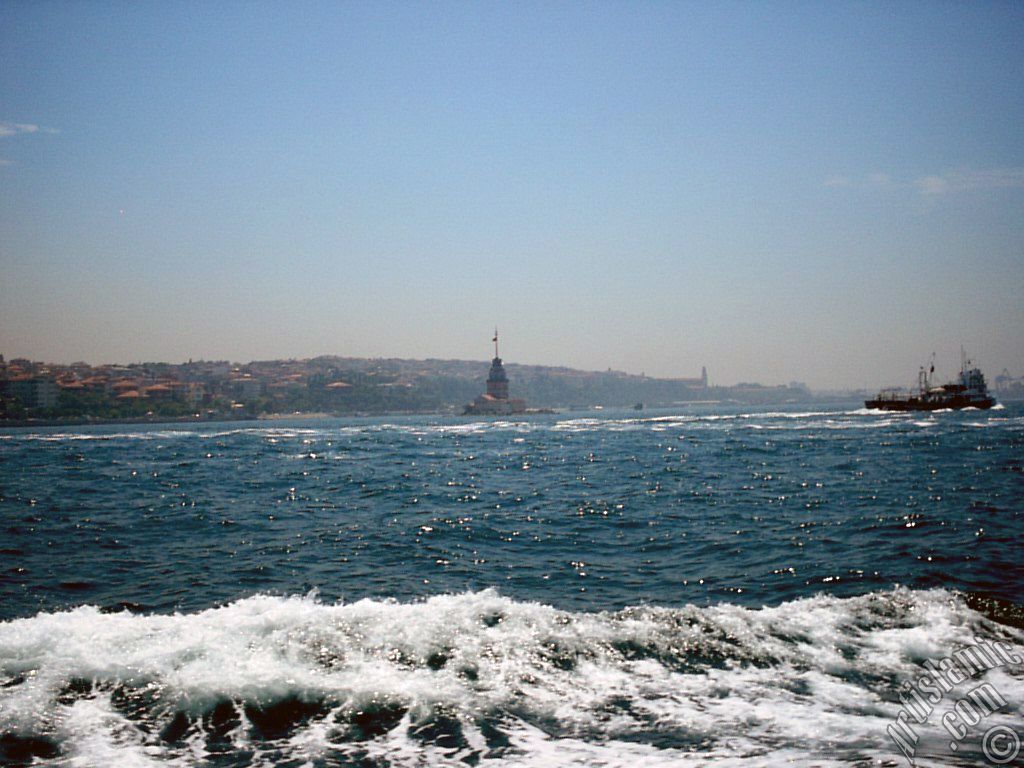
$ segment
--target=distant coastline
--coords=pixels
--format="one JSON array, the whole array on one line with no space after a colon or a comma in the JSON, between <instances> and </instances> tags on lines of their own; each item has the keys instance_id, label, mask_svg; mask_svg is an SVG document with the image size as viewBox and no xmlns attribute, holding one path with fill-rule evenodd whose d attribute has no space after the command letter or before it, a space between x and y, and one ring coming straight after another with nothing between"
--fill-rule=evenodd
<instances>
[{"instance_id":1,"label":"distant coastline","mask_svg":"<svg viewBox=\"0 0 1024 768\"><path fill-rule=\"evenodd\" d=\"M482 389L489 371L487 361L380 359L323 356L318 358L257 361L243 364L203 360L177 364L159 362L122 365L52 364L19 358L0 363L0 427L63 426L112 424L193 423L263 419L311 419L328 417L409 414L458 414ZM774 405L811 401L814 395L798 381L783 385L745 383L729 386L709 384L707 370L692 378L656 378L613 370L585 371L562 367L508 363L505 368L513 390L534 412L567 409L634 407L638 402L649 408L704 402Z\"/></svg>"},{"instance_id":2,"label":"distant coastline","mask_svg":"<svg viewBox=\"0 0 1024 768\"><path fill-rule=\"evenodd\" d=\"M153 417L94 418L78 417L65 419L53 418L25 419L8 419L0 420L0 430L31 427L97 426L125 424L168 424L191 423L200 424L227 421L241 421L247 419L241 418L232 418L228 416L213 418L179 417Z\"/></svg>"},{"instance_id":3,"label":"distant coastline","mask_svg":"<svg viewBox=\"0 0 1024 768\"><path fill-rule=\"evenodd\" d=\"M260 421L296 421L343 418L365 418L407 415L452 415L452 411L397 411L395 412L363 413L295 412L291 413L267 413L256 415L239 415L221 414L210 417L172 417L164 416L109 418L97 417L93 418L81 417L65 419L50 418L7 420L0 420L0 430L21 428L126 425L197 424L209 424Z\"/></svg>"}]
</instances>

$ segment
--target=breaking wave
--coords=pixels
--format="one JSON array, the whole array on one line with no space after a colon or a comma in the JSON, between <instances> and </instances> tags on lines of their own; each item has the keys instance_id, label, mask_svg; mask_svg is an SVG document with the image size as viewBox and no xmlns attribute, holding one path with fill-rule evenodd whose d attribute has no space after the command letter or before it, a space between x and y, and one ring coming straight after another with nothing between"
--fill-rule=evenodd
<instances>
[{"instance_id":1,"label":"breaking wave","mask_svg":"<svg viewBox=\"0 0 1024 768\"><path fill-rule=\"evenodd\" d=\"M192 765L326 766L503 765L821 765L903 761L886 731L899 712L899 684L921 674L924 659L939 659L979 640L1001 640L1024 656L1024 636L1019 619L1000 624L971 607L970 597L941 590L896 590L847 598L813 596L758 610L731 605L674 608L638 606L614 612L573 612L505 597L492 590L434 597L421 602L374 601L325 605L314 593L299 598L260 595L191 614L143 615L84 607L0 623L0 763L13 765L123 766ZM1017 723L1024 704L1024 678L1020 665L994 668L984 674L1010 705L987 721ZM926 730L921 743L939 753L950 737Z\"/></svg>"},{"instance_id":2,"label":"breaking wave","mask_svg":"<svg viewBox=\"0 0 1024 768\"><path fill-rule=\"evenodd\" d=\"M196 425L189 428L171 429L142 426L135 430L97 431L93 428L79 432L48 429L39 432L22 430L0 435L0 441L13 441L50 443L147 441L214 440L243 436L273 441L277 440L314 439L384 433L408 434L414 436L440 435L461 436L506 432L523 433L568 433L650 431L655 432L674 429L722 431L738 428L780 430L814 430L877 429L901 424L927 428L937 425L935 418L958 413L947 409L933 412L924 420L916 413L895 413L878 409L858 408L849 410L779 411L756 411L729 413L680 413L619 418L608 415L597 417L573 415L543 416L526 419L471 421L448 418L433 423L371 422L362 423L359 419L333 418L296 425L253 426L251 421L245 426L218 428L207 425ZM1010 419L975 409L965 409L963 413L983 417L974 426L1005 426L1007 422L1024 425L1024 418ZM998 404L991 411L1003 410Z\"/></svg>"}]
</instances>

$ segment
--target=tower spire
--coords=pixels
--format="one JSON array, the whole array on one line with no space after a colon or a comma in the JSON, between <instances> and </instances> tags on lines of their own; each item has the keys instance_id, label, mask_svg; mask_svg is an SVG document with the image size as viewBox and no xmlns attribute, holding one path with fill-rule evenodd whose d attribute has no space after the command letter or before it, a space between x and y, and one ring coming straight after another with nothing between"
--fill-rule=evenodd
<instances>
[{"instance_id":1,"label":"tower spire","mask_svg":"<svg viewBox=\"0 0 1024 768\"><path fill-rule=\"evenodd\" d=\"M493 341L495 345L495 358L499 358L498 335L498 330L496 325L494 334Z\"/></svg>"}]
</instances>

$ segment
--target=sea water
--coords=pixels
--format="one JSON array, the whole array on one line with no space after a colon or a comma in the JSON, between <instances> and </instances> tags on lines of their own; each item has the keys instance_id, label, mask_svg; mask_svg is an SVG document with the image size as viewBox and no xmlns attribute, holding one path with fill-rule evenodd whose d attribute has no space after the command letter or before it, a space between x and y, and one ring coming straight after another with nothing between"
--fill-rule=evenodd
<instances>
[{"instance_id":1,"label":"sea water","mask_svg":"<svg viewBox=\"0 0 1024 768\"><path fill-rule=\"evenodd\" d=\"M695 405L660 411L539 415L503 421L428 417L21 429L0 432L0 764L69 766L790 765L1022 764L1013 742L1024 737L1024 406L1012 404L990 410L895 415L848 406L777 409ZM981 661L956 680L965 658Z\"/></svg>"}]
</instances>

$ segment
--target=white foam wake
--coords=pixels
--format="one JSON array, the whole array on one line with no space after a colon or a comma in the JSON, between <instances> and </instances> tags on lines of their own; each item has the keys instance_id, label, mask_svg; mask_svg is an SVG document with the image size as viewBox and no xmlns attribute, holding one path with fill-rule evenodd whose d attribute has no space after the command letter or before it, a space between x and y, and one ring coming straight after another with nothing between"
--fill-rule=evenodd
<instances>
[{"instance_id":1,"label":"white foam wake","mask_svg":"<svg viewBox=\"0 0 1024 768\"><path fill-rule=\"evenodd\" d=\"M364 600L351 604L324 605L313 595L291 598L259 596L189 615L105 614L91 607L0 623L0 731L18 739L46 737L55 753L38 755L46 765L200 765L213 750L248 751L270 766L280 760L362 759L383 765L459 764L464 760L523 765L737 764L741 761L824 765L826 753L841 762L899 758L885 731L899 710L897 682L920 674L924 658L939 659L981 638L1006 640L1024 656L1024 632L987 621L953 594L899 590L853 598L813 597L758 610L732 606L668 608L640 607L612 613L575 613L506 598L491 590L406 603ZM1015 709L1024 707L1021 669L1000 668L987 673Z\"/></svg>"}]
</instances>

